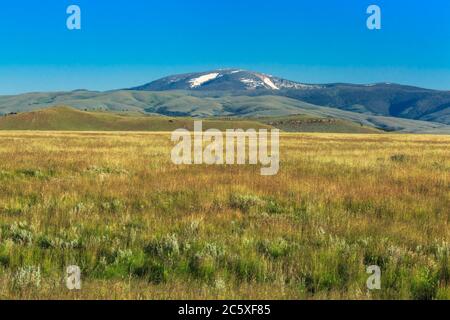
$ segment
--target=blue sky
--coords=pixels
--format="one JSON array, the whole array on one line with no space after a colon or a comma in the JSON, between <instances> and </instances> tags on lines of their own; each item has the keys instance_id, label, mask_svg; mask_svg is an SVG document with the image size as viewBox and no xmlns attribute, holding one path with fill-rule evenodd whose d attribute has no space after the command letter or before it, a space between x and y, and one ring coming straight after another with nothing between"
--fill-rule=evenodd
<instances>
[{"instance_id":1,"label":"blue sky","mask_svg":"<svg viewBox=\"0 0 450 320\"><path fill-rule=\"evenodd\" d=\"M169 74L232 67L261 71L298 81L313 83L342 82L362 83L383 82L396 82L432 88L450 90L450 2L441 0L414 1L394 0L273 0L163 0L113 0L5 0L0 3L0 95L34 91L72 90L80 88L106 90L139 85ZM366 9L371 4L378 4L382 10L382 30L372 32L366 28ZM66 8L72 4L80 5L82 12L82 31L69 31L66 27Z\"/></svg>"}]
</instances>

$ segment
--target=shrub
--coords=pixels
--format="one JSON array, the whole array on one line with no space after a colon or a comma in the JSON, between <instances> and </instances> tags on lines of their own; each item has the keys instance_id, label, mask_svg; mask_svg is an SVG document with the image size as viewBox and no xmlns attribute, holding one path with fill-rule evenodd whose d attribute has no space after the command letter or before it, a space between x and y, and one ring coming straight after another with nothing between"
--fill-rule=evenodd
<instances>
[{"instance_id":1,"label":"shrub","mask_svg":"<svg viewBox=\"0 0 450 320\"><path fill-rule=\"evenodd\" d=\"M190 260L189 264L189 268L191 272L195 277L207 280L211 280L214 279L215 269L215 262L213 257L207 254L201 253L196 253Z\"/></svg>"},{"instance_id":2,"label":"shrub","mask_svg":"<svg viewBox=\"0 0 450 320\"><path fill-rule=\"evenodd\" d=\"M47 249L54 248L54 244L52 238L46 235L42 235L38 238L37 243L38 247L39 247L42 249Z\"/></svg>"},{"instance_id":3,"label":"shrub","mask_svg":"<svg viewBox=\"0 0 450 320\"><path fill-rule=\"evenodd\" d=\"M102 202L100 206L101 210L111 213L120 213L124 208L124 206L122 202L118 199L110 199L110 200Z\"/></svg>"},{"instance_id":4,"label":"shrub","mask_svg":"<svg viewBox=\"0 0 450 320\"><path fill-rule=\"evenodd\" d=\"M12 282L11 286L13 291L19 291L25 289L29 289L33 288L38 289L41 285L41 270L39 266L25 266L27 267L22 267L18 269L16 273L13 275Z\"/></svg>"},{"instance_id":5,"label":"shrub","mask_svg":"<svg viewBox=\"0 0 450 320\"><path fill-rule=\"evenodd\" d=\"M202 220L200 219L194 219L187 224L184 229L185 229L187 235L193 236L198 234L201 228L202 224Z\"/></svg>"},{"instance_id":6,"label":"shrub","mask_svg":"<svg viewBox=\"0 0 450 320\"><path fill-rule=\"evenodd\" d=\"M231 264L230 268L236 275L238 279L246 281L257 281L262 282L267 279L267 266L265 262L261 257L249 256L237 256L231 260Z\"/></svg>"},{"instance_id":7,"label":"shrub","mask_svg":"<svg viewBox=\"0 0 450 320\"><path fill-rule=\"evenodd\" d=\"M142 269L145 264L145 255L141 251L134 252L128 249L124 250L120 249L115 252L115 257L113 263L105 267L104 275L108 278L125 278L131 275L140 275L143 273Z\"/></svg>"},{"instance_id":8,"label":"shrub","mask_svg":"<svg viewBox=\"0 0 450 320\"><path fill-rule=\"evenodd\" d=\"M439 266L439 279L442 284L446 286L450 283L450 263L449 259L450 251L450 244L446 242L441 243L443 244L437 244L436 247L436 256L438 260Z\"/></svg>"},{"instance_id":9,"label":"shrub","mask_svg":"<svg viewBox=\"0 0 450 320\"><path fill-rule=\"evenodd\" d=\"M229 202L229 206L234 209L238 209L244 212L248 212L253 207L260 206L264 204L264 201L259 198L259 197L251 195L240 195L232 194L230 197Z\"/></svg>"},{"instance_id":10,"label":"shrub","mask_svg":"<svg viewBox=\"0 0 450 320\"><path fill-rule=\"evenodd\" d=\"M178 239L175 235L168 235L160 239L156 239L152 241L146 246L145 251L147 253L154 256L164 257L168 257L177 256L180 252L180 247Z\"/></svg>"},{"instance_id":11,"label":"shrub","mask_svg":"<svg viewBox=\"0 0 450 320\"><path fill-rule=\"evenodd\" d=\"M75 205L71 212L75 214L79 214L88 212L93 209L94 205L92 203L88 203L80 202L76 204Z\"/></svg>"},{"instance_id":12,"label":"shrub","mask_svg":"<svg viewBox=\"0 0 450 320\"><path fill-rule=\"evenodd\" d=\"M9 266L10 262L10 257L9 253L10 251L7 245L5 244L4 244L0 246L0 266L6 267Z\"/></svg>"},{"instance_id":13,"label":"shrub","mask_svg":"<svg viewBox=\"0 0 450 320\"><path fill-rule=\"evenodd\" d=\"M410 157L408 155L402 154L395 154L390 157L390 160L394 162L402 163L406 162L410 160Z\"/></svg>"},{"instance_id":14,"label":"shrub","mask_svg":"<svg viewBox=\"0 0 450 320\"><path fill-rule=\"evenodd\" d=\"M376 265L382 268L386 266L389 261L389 257L390 255L387 251L387 249L386 249L381 246L376 246L376 245L372 243L365 248L364 253L364 264L367 265Z\"/></svg>"},{"instance_id":15,"label":"shrub","mask_svg":"<svg viewBox=\"0 0 450 320\"><path fill-rule=\"evenodd\" d=\"M225 249L221 246L218 245L214 243L207 243L204 248L202 252L205 254L209 255L215 259L220 258L225 256Z\"/></svg>"},{"instance_id":16,"label":"shrub","mask_svg":"<svg viewBox=\"0 0 450 320\"><path fill-rule=\"evenodd\" d=\"M34 169L20 169L22 170L17 170L16 173L25 177L36 178L41 178L41 179L46 177L49 175L46 175L43 171Z\"/></svg>"},{"instance_id":17,"label":"shrub","mask_svg":"<svg viewBox=\"0 0 450 320\"><path fill-rule=\"evenodd\" d=\"M88 168L87 171L91 173L100 175L105 174L127 175L129 174L127 170L120 168L100 167L94 166L92 166Z\"/></svg>"},{"instance_id":18,"label":"shrub","mask_svg":"<svg viewBox=\"0 0 450 320\"><path fill-rule=\"evenodd\" d=\"M15 243L23 245L28 245L32 244L34 236L34 234L31 227L26 223L22 222L18 223L15 222L10 226L9 231L9 236Z\"/></svg>"},{"instance_id":19,"label":"shrub","mask_svg":"<svg viewBox=\"0 0 450 320\"><path fill-rule=\"evenodd\" d=\"M284 206L275 200L269 200L266 202L265 209L268 214L272 214L276 215L277 214L281 214L285 212L285 210Z\"/></svg>"},{"instance_id":20,"label":"shrub","mask_svg":"<svg viewBox=\"0 0 450 320\"><path fill-rule=\"evenodd\" d=\"M265 255L275 259L278 258L288 255L290 248L289 244L282 238L279 238L274 241L264 240L259 242L257 248L258 246L258 251Z\"/></svg>"},{"instance_id":21,"label":"shrub","mask_svg":"<svg viewBox=\"0 0 450 320\"><path fill-rule=\"evenodd\" d=\"M52 236L44 234L39 236L36 243L41 249L50 249L54 248L63 249L79 249L83 248L83 244L81 239L77 236L75 237L71 237L63 232L57 236Z\"/></svg>"},{"instance_id":22,"label":"shrub","mask_svg":"<svg viewBox=\"0 0 450 320\"><path fill-rule=\"evenodd\" d=\"M412 282L411 289L412 298L416 300L432 300L436 297L438 289L438 278L436 274L427 268L422 268L424 269L420 269L414 277Z\"/></svg>"},{"instance_id":23,"label":"shrub","mask_svg":"<svg viewBox=\"0 0 450 320\"><path fill-rule=\"evenodd\" d=\"M169 273L168 270L164 264L155 262L150 265L149 272L149 280L153 283L157 284L162 283L167 281Z\"/></svg>"}]
</instances>

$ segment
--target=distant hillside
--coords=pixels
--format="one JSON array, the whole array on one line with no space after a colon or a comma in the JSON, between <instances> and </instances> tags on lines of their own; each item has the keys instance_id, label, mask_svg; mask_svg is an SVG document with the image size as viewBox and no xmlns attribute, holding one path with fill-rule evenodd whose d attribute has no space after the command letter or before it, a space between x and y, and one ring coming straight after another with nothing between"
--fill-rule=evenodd
<instances>
[{"instance_id":1,"label":"distant hillside","mask_svg":"<svg viewBox=\"0 0 450 320\"><path fill-rule=\"evenodd\" d=\"M335 84L333 85L327 85L319 89L305 90L286 90L279 94L284 96L318 105L336 108L343 110L355 112L417 120L438 122L446 124L450 124L450 91L439 91L395 84L354 85L346 84Z\"/></svg>"},{"instance_id":2,"label":"distant hillside","mask_svg":"<svg viewBox=\"0 0 450 320\"><path fill-rule=\"evenodd\" d=\"M158 132L171 131L181 128L193 130L194 118L175 118L160 116L151 116L140 114L83 111L64 106L59 106L36 111L0 116L0 130L25 130L58 131L151 131ZM265 129L276 128L288 132L318 132L341 133L380 133L384 131L345 120L308 116L297 116L267 117L258 119L224 118L203 119L203 126L204 130L215 128L223 131L227 129Z\"/></svg>"},{"instance_id":3,"label":"distant hillside","mask_svg":"<svg viewBox=\"0 0 450 320\"><path fill-rule=\"evenodd\" d=\"M450 126L438 123L374 115L370 113L362 113L321 106L308 103L295 99L273 95L237 95L221 92L173 91L154 92L150 91L120 91L96 92L81 90L69 92L41 93L31 93L15 96L0 96L0 115L12 112L23 112L37 110L58 105L64 105L83 110L87 109L93 111L99 110L119 112L132 112L155 116L184 117L201 117L205 118L218 117L251 118L303 115L318 118L332 118L345 120L371 127L375 127L383 130L410 133L439 133L450 134Z\"/></svg>"},{"instance_id":4,"label":"distant hillside","mask_svg":"<svg viewBox=\"0 0 450 320\"><path fill-rule=\"evenodd\" d=\"M50 131L54 130L63 131L163 131L171 131L181 128L193 130L194 119L147 116L143 115L139 116L123 115L104 112L90 112L82 111L68 107L60 106L41 110L0 117L0 130L39 130ZM222 130L233 128L240 128L244 129L253 128L257 129L262 128L272 128L269 125L249 120L235 120L231 121L219 120L204 120L203 125L204 129L214 128Z\"/></svg>"},{"instance_id":5,"label":"distant hillside","mask_svg":"<svg viewBox=\"0 0 450 320\"><path fill-rule=\"evenodd\" d=\"M287 117L275 117L264 119L260 119L260 121L286 132L314 132L318 133L320 132L327 133L331 132L336 133L364 133L369 134L382 133L383 131L375 128L345 120L329 118L319 118L300 116L289 116Z\"/></svg>"}]
</instances>

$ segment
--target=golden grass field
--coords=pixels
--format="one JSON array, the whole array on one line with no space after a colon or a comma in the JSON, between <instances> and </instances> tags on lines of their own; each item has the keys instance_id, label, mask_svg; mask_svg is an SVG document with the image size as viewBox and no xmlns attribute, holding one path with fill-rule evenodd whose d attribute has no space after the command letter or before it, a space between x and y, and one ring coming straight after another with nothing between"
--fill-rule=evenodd
<instances>
[{"instance_id":1,"label":"golden grass field","mask_svg":"<svg viewBox=\"0 0 450 320\"><path fill-rule=\"evenodd\" d=\"M0 299L391 299L450 299L450 136L409 135L281 134L281 171L274 177L261 177L258 166L174 166L170 159L171 142L169 133L127 133L23 132L0 132ZM82 268L82 290L71 293L65 286L65 268L75 264ZM382 290L369 292L366 287L366 266L379 265L382 270Z\"/></svg>"}]
</instances>

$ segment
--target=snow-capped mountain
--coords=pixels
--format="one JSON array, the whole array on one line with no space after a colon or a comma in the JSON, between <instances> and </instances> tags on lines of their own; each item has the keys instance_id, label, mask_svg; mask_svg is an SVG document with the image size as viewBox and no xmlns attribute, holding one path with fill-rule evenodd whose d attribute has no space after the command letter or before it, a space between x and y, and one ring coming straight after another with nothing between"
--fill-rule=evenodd
<instances>
[{"instance_id":1,"label":"snow-capped mountain","mask_svg":"<svg viewBox=\"0 0 450 320\"><path fill-rule=\"evenodd\" d=\"M275 77L266 74L237 69L224 69L198 73L193 73L170 76L132 89L133 90L155 91L178 90L197 90L201 91L212 90L222 91L227 90L237 90L242 91L253 90L268 90L277 91L283 89L317 89L321 86L304 84Z\"/></svg>"},{"instance_id":2,"label":"snow-capped mountain","mask_svg":"<svg viewBox=\"0 0 450 320\"><path fill-rule=\"evenodd\" d=\"M237 69L220 69L212 71L169 76L136 88L101 92L78 90L71 92L30 93L16 96L0 96L0 115L33 110L56 105L65 105L83 109L103 109L117 111L130 110L172 116L193 116L197 117L228 116L242 117L299 114L319 113L323 115L358 121L363 118L377 127L398 131L399 118L421 120L420 124L409 124L416 129L410 132L427 132L430 125L434 131L438 123L450 125L450 91L439 91L392 83L358 84L333 83L329 84L305 84L287 80L259 72L253 72ZM432 124L422 123L425 121L433 122Z\"/></svg>"},{"instance_id":3,"label":"snow-capped mountain","mask_svg":"<svg viewBox=\"0 0 450 320\"><path fill-rule=\"evenodd\" d=\"M184 99L184 104L197 108L198 104L194 103L192 99L197 98L202 99L209 96L213 93L214 97L235 96L252 98L263 96L282 97L304 102L315 105L340 109L346 111L382 116L391 116L403 118L438 122L450 124L450 91L439 91L392 83L356 84L335 83L327 84L306 84L284 79L259 72L255 72L238 69L220 69L213 71L174 75L163 78L138 87L126 90L153 92L158 92L176 90L188 91L188 98ZM177 114L178 111L171 114Z\"/></svg>"}]
</instances>

